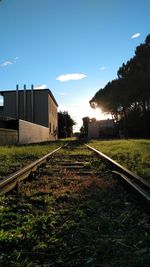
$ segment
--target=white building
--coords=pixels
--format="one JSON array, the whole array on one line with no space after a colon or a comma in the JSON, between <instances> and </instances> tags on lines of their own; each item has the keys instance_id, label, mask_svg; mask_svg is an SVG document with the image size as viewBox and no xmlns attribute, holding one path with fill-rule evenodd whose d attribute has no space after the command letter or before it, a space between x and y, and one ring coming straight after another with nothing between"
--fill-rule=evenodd
<instances>
[{"instance_id":1,"label":"white building","mask_svg":"<svg viewBox=\"0 0 150 267\"><path fill-rule=\"evenodd\" d=\"M103 120L95 121L91 120L88 125L88 138L98 139L99 138L107 138L111 137L110 138L115 136L115 128L114 121L111 119L107 119L109 120Z\"/></svg>"}]
</instances>

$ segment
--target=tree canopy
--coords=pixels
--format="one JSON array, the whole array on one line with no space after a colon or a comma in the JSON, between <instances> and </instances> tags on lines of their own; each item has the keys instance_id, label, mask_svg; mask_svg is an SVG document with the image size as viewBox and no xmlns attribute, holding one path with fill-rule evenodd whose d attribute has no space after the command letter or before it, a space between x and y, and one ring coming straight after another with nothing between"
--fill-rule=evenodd
<instances>
[{"instance_id":1,"label":"tree canopy","mask_svg":"<svg viewBox=\"0 0 150 267\"><path fill-rule=\"evenodd\" d=\"M90 101L90 105L93 107L97 106L101 108L103 112L111 113L114 118L119 126L119 130L123 132L126 137L129 135L131 137L150 137L150 33L146 38L144 43L139 45L135 51L135 55L125 64L124 62L117 72L118 77L107 84L104 88L100 89Z\"/></svg>"},{"instance_id":2,"label":"tree canopy","mask_svg":"<svg viewBox=\"0 0 150 267\"><path fill-rule=\"evenodd\" d=\"M62 138L71 137L73 132L73 125L75 125L75 122L74 121L68 113L67 111L61 112L62 111L58 112L58 138Z\"/></svg>"}]
</instances>

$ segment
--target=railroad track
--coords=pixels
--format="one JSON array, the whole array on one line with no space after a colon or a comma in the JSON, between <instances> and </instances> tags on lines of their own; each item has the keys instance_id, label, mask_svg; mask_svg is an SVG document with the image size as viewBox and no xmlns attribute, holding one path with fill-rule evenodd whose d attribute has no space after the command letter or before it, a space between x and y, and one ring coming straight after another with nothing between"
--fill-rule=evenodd
<instances>
[{"instance_id":1,"label":"railroad track","mask_svg":"<svg viewBox=\"0 0 150 267\"><path fill-rule=\"evenodd\" d=\"M72 142L66 146L58 149L20 171L7 178L1 182L2 218L2 250L2 266L6 266L15 261L21 266L27 265L40 267L45 266L52 266L71 267L84 266L88 267L104 265L105 266L134 266L133 261L138 259L138 266L148 266L149 260L150 245L149 234L149 214L143 209L139 209L136 201L134 201L134 195L127 190L114 178L114 174L120 177L127 176L131 179L132 173L125 172L126 170L101 153L100 154L94 149L81 143ZM148 204L150 199L139 192L138 193ZM138 186L140 186L141 180L138 179ZM146 183L143 186L146 193ZM137 179L134 176L134 183ZM126 262L128 258L130 262Z\"/></svg>"},{"instance_id":2,"label":"railroad track","mask_svg":"<svg viewBox=\"0 0 150 267\"><path fill-rule=\"evenodd\" d=\"M149 206L150 204L150 183L144 179L123 166L110 158L101 152L92 147L88 145L86 146L97 154L96 155L100 156L100 157L111 165L113 169L112 172L121 178L128 184L128 186L136 192L138 196L142 198Z\"/></svg>"},{"instance_id":3,"label":"railroad track","mask_svg":"<svg viewBox=\"0 0 150 267\"><path fill-rule=\"evenodd\" d=\"M48 159L59 150L62 148L60 147L51 152L39 159L25 167L18 171L6 177L0 181L0 195L2 195L8 192L16 186L19 181L20 181L27 178L32 174L37 171L38 167L47 162Z\"/></svg>"},{"instance_id":4,"label":"railroad track","mask_svg":"<svg viewBox=\"0 0 150 267\"><path fill-rule=\"evenodd\" d=\"M145 180L123 166L113 160L101 152L88 145L85 146L92 151L99 157L110 165L112 169L112 173L124 180L137 194L139 196L145 201L149 204L150 204L150 183L149 183ZM31 174L33 175L41 165L45 163L45 165L48 160L51 160L52 156L62 148L61 146L53 151L41 158L20 170L5 178L1 181L0 182L0 195L2 195L8 192L12 189L22 180L28 178ZM80 171L85 169L85 167L88 163L85 161L84 163L84 157L82 162L77 161L73 162L72 161L61 163L59 160L59 163L62 168L66 167L68 169L77 169ZM88 175L91 172L87 172ZM85 174L84 170L83 172Z\"/></svg>"}]
</instances>

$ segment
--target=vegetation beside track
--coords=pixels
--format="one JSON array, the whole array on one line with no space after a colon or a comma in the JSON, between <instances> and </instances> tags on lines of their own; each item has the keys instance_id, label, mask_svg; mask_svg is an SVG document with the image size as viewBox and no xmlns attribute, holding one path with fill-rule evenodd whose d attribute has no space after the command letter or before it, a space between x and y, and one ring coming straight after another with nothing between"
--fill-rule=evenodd
<instances>
[{"instance_id":1,"label":"vegetation beside track","mask_svg":"<svg viewBox=\"0 0 150 267\"><path fill-rule=\"evenodd\" d=\"M95 140L89 140L88 144L99 150L110 157L111 157L118 162L129 169L135 172L142 177L150 180L150 140L140 139L134 140L130 139L128 140L109 140L105 141ZM57 141L38 144L27 145L17 146L0 146L0 179L7 175L16 171L20 169L28 164L50 152L56 148L64 144L68 141L73 141L76 139L61 139Z\"/></svg>"},{"instance_id":2,"label":"vegetation beside track","mask_svg":"<svg viewBox=\"0 0 150 267\"><path fill-rule=\"evenodd\" d=\"M16 145L10 146L0 146L0 163L1 161L0 168L0 179L7 175L12 173L22 168L30 163L47 154L60 146L65 144L66 141L61 140L59 141L54 141L41 143L37 144L23 145L14 146Z\"/></svg>"},{"instance_id":3,"label":"vegetation beside track","mask_svg":"<svg viewBox=\"0 0 150 267\"><path fill-rule=\"evenodd\" d=\"M99 176L91 175L81 176L71 172L64 172L60 171L59 175L51 174L52 168L56 170L57 165L50 165L40 170L42 177L24 181L19 185L17 195L15 192L1 197L1 232L0 236L1 248L1 258L2 266L15 267L48 267L52 266L65 267L128 267L149 267L150 263L150 253L149 216L135 204L134 199L129 192L125 192L122 186L118 186L117 181L112 179L112 177L102 163L102 170ZM78 149L64 149L58 153L59 156L57 164L69 153L70 157L74 157L86 155L87 169L97 161L91 151L87 151L83 146L79 146Z\"/></svg>"},{"instance_id":4,"label":"vegetation beside track","mask_svg":"<svg viewBox=\"0 0 150 267\"><path fill-rule=\"evenodd\" d=\"M128 140L106 140L108 141L93 140L89 141L88 144L98 150L115 160L119 163L138 174L139 175L144 178L150 181L150 140L142 139L130 139Z\"/></svg>"}]
</instances>

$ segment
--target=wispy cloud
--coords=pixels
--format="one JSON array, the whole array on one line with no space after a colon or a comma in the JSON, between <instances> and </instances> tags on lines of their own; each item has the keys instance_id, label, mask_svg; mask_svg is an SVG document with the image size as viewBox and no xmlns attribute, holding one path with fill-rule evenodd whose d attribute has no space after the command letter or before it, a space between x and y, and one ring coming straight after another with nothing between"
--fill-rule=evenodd
<instances>
[{"instance_id":1,"label":"wispy cloud","mask_svg":"<svg viewBox=\"0 0 150 267\"><path fill-rule=\"evenodd\" d=\"M12 65L14 63L11 61L7 61L3 62L0 66L5 67L9 65Z\"/></svg>"},{"instance_id":2,"label":"wispy cloud","mask_svg":"<svg viewBox=\"0 0 150 267\"><path fill-rule=\"evenodd\" d=\"M12 60L7 60L0 64L1 67L6 67L15 63L16 63L19 58L20 57L16 57Z\"/></svg>"},{"instance_id":3,"label":"wispy cloud","mask_svg":"<svg viewBox=\"0 0 150 267\"><path fill-rule=\"evenodd\" d=\"M104 66L103 65L100 69L101 71L106 70L106 67Z\"/></svg>"},{"instance_id":4,"label":"wispy cloud","mask_svg":"<svg viewBox=\"0 0 150 267\"><path fill-rule=\"evenodd\" d=\"M136 38L140 36L140 33L136 33L132 35L131 38L132 39Z\"/></svg>"},{"instance_id":5,"label":"wispy cloud","mask_svg":"<svg viewBox=\"0 0 150 267\"><path fill-rule=\"evenodd\" d=\"M20 57L15 57L14 59L14 63L16 63L19 58Z\"/></svg>"},{"instance_id":6,"label":"wispy cloud","mask_svg":"<svg viewBox=\"0 0 150 267\"><path fill-rule=\"evenodd\" d=\"M62 82L73 80L80 80L87 77L88 76L82 73L74 73L72 74L64 74L57 77L56 80L58 80Z\"/></svg>"},{"instance_id":7,"label":"wispy cloud","mask_svg":"<svg viewBox=\"0 0 150 267\"><path fill-rule=\"evenodd\" d=\"M70 113L70 111L78 109L80 106L81 105L72 104L70 105L59 105L58 110L61 111L69 111Z\"/></svg>"},{"instance_id":8,"label":"wispy cloud","mask_svg":"<svg viewBox=\"0 0 150 267\"><path fill-rule=\"evenodd\" d=\"M41 84L43 85L37 85L33 88L36 89L47 89L49 87L45 84Z\"/></svg>"},{"instance_id":9,"label":"wispy cloud","mask_svg":"<svg viewBox=\"0 0 150 267\"><path fill-rule=\"evenodd\" d=\"M58 95L62 96L66 96L68 94L65 92L63 92Z\"/></svg>"}]
</instances>

